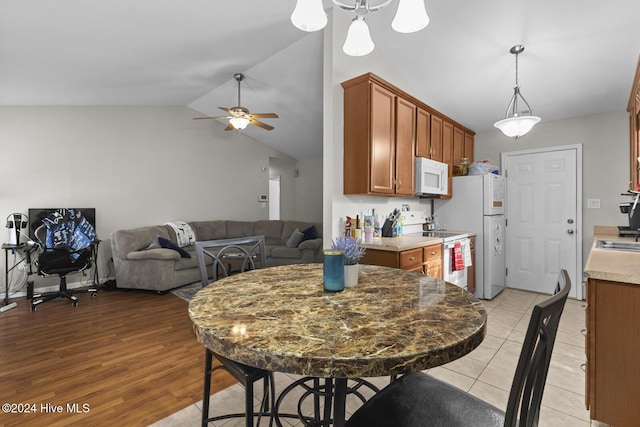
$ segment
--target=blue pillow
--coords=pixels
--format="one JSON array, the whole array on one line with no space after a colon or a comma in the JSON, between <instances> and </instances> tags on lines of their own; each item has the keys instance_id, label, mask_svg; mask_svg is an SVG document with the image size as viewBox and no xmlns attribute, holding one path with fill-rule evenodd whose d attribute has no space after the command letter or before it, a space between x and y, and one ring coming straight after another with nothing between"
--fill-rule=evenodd
<instances>
[{"instance_id":1,"label":"blue pillow","mask_svg":"<svg viewBox=\"0 0 640 427\"><path fill-rule=\"evenodd\" d=\"M311 240L311 239L315 239L319 236L317 236L317 231L314 224L306 229L302 231L303 235L303 237L302 241Z\"/></svg>"},{"instance_id":2,"label":"blue pillow","mask_svg":"<svg viewBox=\"0 0 640 427\"><path fill-rule=\"evenodd\" d=\"M158 241L159 241L161 247L164 248L171 249L176 251L180 254L182 258L191 258L191 255L187 252L174 243L167 239L162 237L158 237Z\"/></svg>"}]
</instances>

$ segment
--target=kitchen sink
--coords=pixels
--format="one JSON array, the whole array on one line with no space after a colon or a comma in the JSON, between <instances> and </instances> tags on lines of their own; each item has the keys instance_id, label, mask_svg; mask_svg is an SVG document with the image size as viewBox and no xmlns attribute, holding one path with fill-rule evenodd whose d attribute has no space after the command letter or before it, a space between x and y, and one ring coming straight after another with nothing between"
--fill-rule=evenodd
<instances>
[{"instance_id":1,"label":"kitchen sink","mask_svg":"<svg viewBox=\"0 0 640 427\"><path fill-rule=\"evenodd\" d=\"M627 251L640 252L640 242L615 241L611 240L598 240L596 244L596 248L601 249L618 250Z\"/></svg>"}]
</instances>

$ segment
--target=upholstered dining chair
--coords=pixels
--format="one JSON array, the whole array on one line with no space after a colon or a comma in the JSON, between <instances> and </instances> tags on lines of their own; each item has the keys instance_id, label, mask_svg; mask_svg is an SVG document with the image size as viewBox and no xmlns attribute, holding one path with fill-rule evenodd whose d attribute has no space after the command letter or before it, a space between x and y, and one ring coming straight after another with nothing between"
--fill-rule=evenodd
<instances>
[{"instance_id":1,"label":"upholstered dining chair","mask_svg":"<svg viewBox=\"0 0 640 427\"><path fill-rule=\"evenodd\" d=\"M231 418L245 417L246 427L253 426L254 417L258 415L258 426L262 416L271 416L275 394L275 389L272 372L245 365L223 357L205 348L205 359L203 397L202 427L206 427L211 422ZM196 255L201 275L201 283L203 287L218 280L220 274L227 276L231 274L231 263L239 265L239 272L243 272L266 266L265 236L249 236L251 237L203 241L195 242ZM245 413L227 414L209 417L211 374L219 369L223 369L230 373L245 389ZM263 383L263 397L258 414L254 413L254 384L261 379ZM222 364L213 367L213 356ZM209 268L213 269L211 275L213 279L209 280Z\"/></svg>"},{"instance_id":2,"label":"upholstered dining chair","mask_svg":"<svg viewBox=\"0 0 640 427\"><path fill-rule=\"evenodd\" d=\"M558 280L559 293L534 306L520 355L505 412L479 399L472 395L422 372L405 375L392 383L375 395L353 414L346 425L350 427L412 427L433 426L437 427L500 426L510 427L519 426L537 426L543 393L558 326L571 285L567 270L561 270Z\"/></svg>"}]
</instances>

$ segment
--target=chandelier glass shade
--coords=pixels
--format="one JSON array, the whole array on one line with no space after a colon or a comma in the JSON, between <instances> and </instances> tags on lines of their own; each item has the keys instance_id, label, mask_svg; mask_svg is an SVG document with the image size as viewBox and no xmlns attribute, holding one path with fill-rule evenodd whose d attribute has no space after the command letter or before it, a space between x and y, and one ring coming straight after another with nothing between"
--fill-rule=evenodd
<instances>
[{"instance_id":1,"label":"chandelier glass shade","mask_svg":"<svg viewBox=\"0 0 640 427\"><path fill-rule=\"evenodd\" d=\"M530 131L535 125L541 121L541 118L533 115L531 108L521 93L518 82L518 55L524 50L524 46L520 45L511 47L510 52L516 56L516 79L514 89L514 93L509 103L505 114L505 118L494 123L494 126L503 132L506 136L515 138L516 140Z\"/></svg>"},{"instance_id":2,"label":"chandelier glass shade","mask_svg":"<svg viewBox=\"0 0 640 427\"><path fill-rule=\"evenodd\" d=\"M356 13L348 30L343 50L349 56L363 56L373 51L375 45L371 37L365 17L368 13L376 12L389 5L393 0L381 0L377 1L371 0L331 0L334 4L342 9ZM402 33L412 33L424 29L429 23L429 18L426 11L424 0L399 0L396 14L392 22L392 28L396 31ZM292 24L301 30L310 32L320 30L327 25L327 16L323 8L322 0L298 0L291 16Z\"/></svg>"}]
</instances>

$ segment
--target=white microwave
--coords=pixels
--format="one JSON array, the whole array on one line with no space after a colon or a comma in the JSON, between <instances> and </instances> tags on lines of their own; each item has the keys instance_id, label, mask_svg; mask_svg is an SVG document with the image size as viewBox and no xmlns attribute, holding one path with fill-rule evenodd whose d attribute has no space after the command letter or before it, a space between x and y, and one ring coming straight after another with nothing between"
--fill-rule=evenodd
<instances>
[{"instance_id":1,"label":"white microwave","mask_svg":"<svg viewBox=\"0 0 640 427\"><path fill-rule=\"evenodd\" d=\"M420 196L433 195L443 195L448 193L448 164L440 162L431 159L420 157L416 157L415 186L416 194Z\"/></svg>"}]
</instances>

